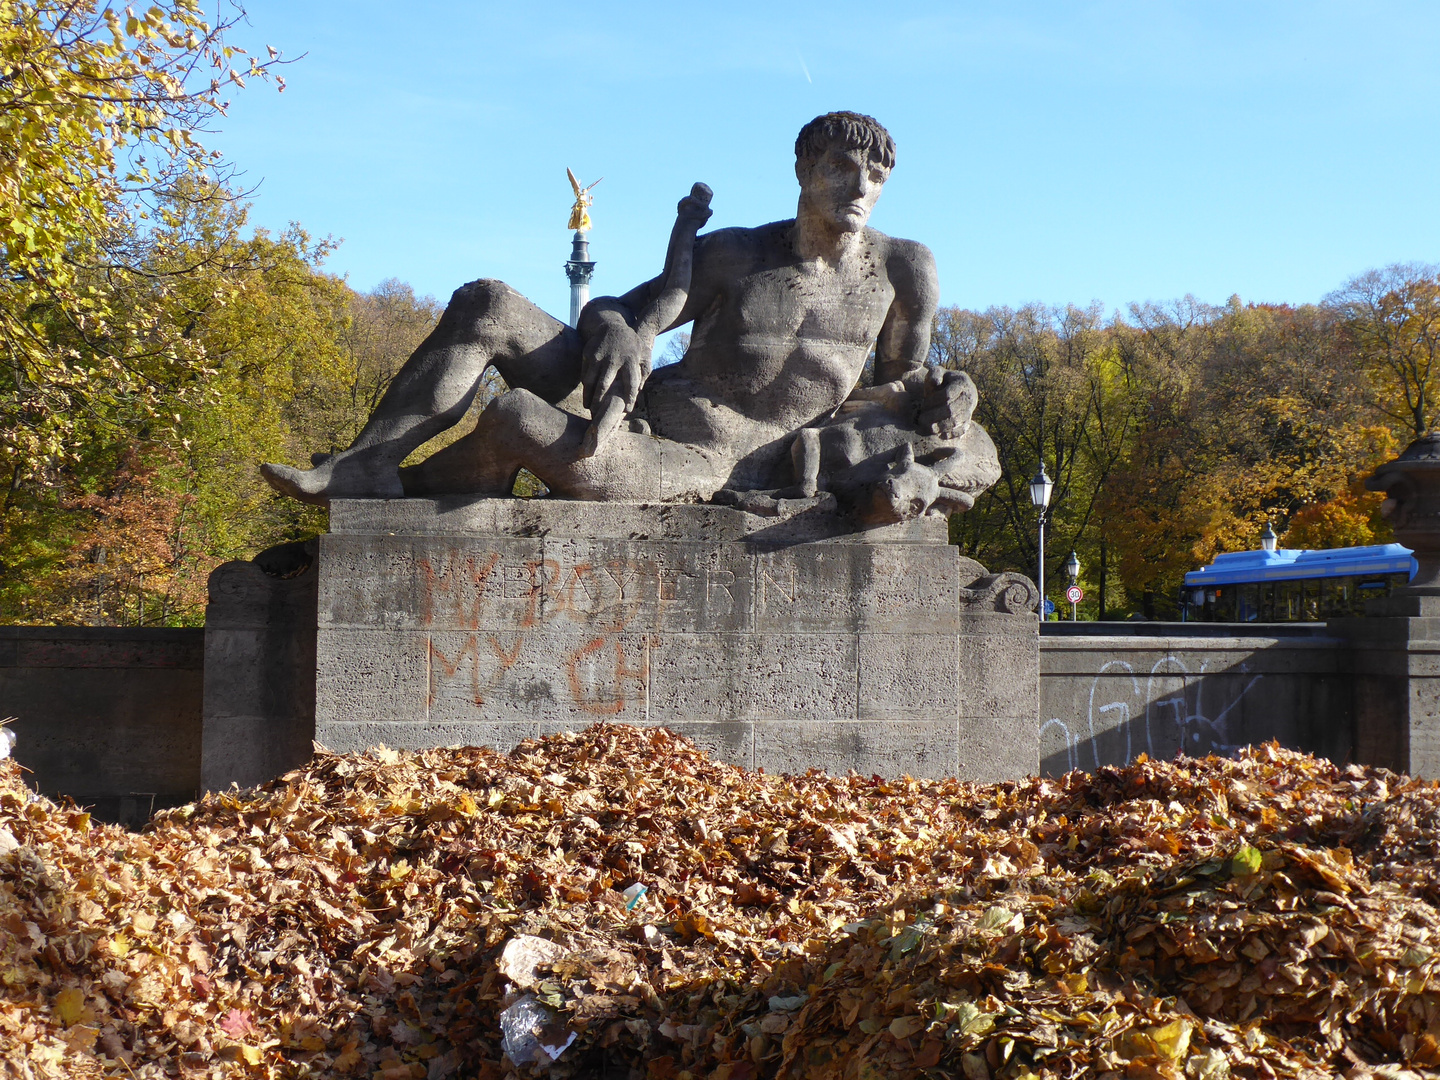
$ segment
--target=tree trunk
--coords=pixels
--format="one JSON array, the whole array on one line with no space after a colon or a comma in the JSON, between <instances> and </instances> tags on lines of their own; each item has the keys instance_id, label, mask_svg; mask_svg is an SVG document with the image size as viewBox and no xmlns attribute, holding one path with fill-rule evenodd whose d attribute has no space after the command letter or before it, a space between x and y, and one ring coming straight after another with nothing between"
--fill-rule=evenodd
<instances>
[{"instance_id":1,"label":"tree trunk","mask_svg":"<svg viewBox=\"0 0 1440 1080\"><path fill-rule=\"evenodd\" d=\"M1106 593L1107 571L1107 546L1103 539L1100 545L1098 601L1099 605L1099 620L1103 622L1106 618Z\"/></svg>"}]
</instances>

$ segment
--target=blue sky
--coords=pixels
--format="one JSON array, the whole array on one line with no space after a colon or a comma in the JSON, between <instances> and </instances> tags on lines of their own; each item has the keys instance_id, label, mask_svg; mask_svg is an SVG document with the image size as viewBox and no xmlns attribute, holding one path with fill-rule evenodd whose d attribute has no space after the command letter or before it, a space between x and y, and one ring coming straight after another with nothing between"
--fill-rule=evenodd
<instances>
[{"instance_id":1,"label":"blue sky","mask_svg":"<svg viewBox=\"0 0 1440 1080\"><path fill-rule=\"evenodd\" d=\"M973 306L1100 301L1108 308L1193 294L1204 300L1314 301L1352 275L1388 262L1440 260L1440 6L1433 3L1122 2L1014 3L500 3L250 0L241 44L307 56L287 69L285 94L255 83L239 92L213 141L257 184L252 220L274 229L292 220L345 241L328 265L363 290L394 276L442 299L468 279L498 276L562 318L568 310L567 165L587 182L599 177L591 238L598 293L622 291L658 271L677 199L698 179L715 189L713 226L758 224L794 214L793 137L818 112L847 108L876 115L896 136L899 162L871 221L880 230L926 242L937 254L944 303Z\"/></svg>"}]
</instances>

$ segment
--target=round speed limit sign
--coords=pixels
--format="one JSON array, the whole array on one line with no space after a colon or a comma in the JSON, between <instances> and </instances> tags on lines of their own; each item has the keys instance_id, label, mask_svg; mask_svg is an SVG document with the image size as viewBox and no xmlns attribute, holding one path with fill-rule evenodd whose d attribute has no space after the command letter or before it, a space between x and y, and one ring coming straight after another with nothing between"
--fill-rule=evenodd
<instances>
[{"instance_id":1,"label":"round speed limit sign","mask_svg":"<svg viewBox=\"0 0 1440 1080\"><path fill-rule=\"evenodd\" d=\"M1077 585L1072 585L1067 588L1065 595L1068 602L1072 604L1078 604L1083 598L1083 590Z\"/></svg>"}]
</instances>

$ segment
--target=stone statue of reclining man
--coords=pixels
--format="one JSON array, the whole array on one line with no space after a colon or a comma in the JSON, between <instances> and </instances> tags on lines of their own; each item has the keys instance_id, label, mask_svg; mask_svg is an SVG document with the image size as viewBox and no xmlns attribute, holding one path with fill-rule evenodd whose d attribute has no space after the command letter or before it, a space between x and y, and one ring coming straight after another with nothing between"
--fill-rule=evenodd
<instances>
[{"instance_id":1,"label":"stone statue of reclining man","mask_svg":"<svg viewBox=\"0 0 1440 1080\"><path fill-rule=\"evenodd\" d=\"M829 424L856 386L873 347L876 383L888 398L905 397L901 442L932 437L927 452L946 460L946 479L909 485L900 518L923 512L962 504L953 491L975 493L999 476L992 444L970 420L974 386L961 372L933 373L925 366L938 291L933 255L920 243L888 237L865 225L895 161L894 142L872 118L841 112L820 117L803 127L796 142L796 175L801 186L796 218L750 229L726 228L691 240L710 214L703 184L681 203L664 274L618 298L596 297L573 329L549 316L499 281L481 280L458 289L434 331L402 368L352 446L332 455L317 455L310 471L265 464L263 472L276 489L306 501L463 493L508 495L521 468L530 470L559 497L624 501L710 500L718 492L775 489L789 476L797 430ZM486 406L473 432L415 466L399 469L406 455L462 418L491 364L511 389ZM689 348L679 363L649 372L654 333L694 321ZM556 407L580 384L591 421ZM927 466L912 450L907 472ZM881 465L897 460L892 437Z\"/></svg>"}]
</instances>

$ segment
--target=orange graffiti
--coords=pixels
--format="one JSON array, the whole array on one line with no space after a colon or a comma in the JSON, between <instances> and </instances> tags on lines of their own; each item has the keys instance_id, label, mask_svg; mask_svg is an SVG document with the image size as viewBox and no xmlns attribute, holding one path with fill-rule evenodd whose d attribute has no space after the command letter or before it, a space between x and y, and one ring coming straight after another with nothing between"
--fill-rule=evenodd
<instances>
[{"instance_id":1,"label":"orange graffiti","mask_svg":"<svg viewBox=\"0 0 1440 1080\"><path fill-rule=\"evenodd\" d=\"M496 635L489 635L488 642L500 663L500 672L508 671L516 662L525 638L525 634L517 634L512 649L507 653L502 647Z\"/></svg>"},{"instance_id":2,"label":"orange graffiti","mask_svg":"<svg viewBox=\"0 0 1440 1080\"><path fill-rule=\"evenodd\" d=\"M529 561L523 566L531 585L529 595L529 609L519 624L525 628L533 626L542 616L541 604L544 597L545 579L538 571L546 569L551 572L550 581L558 580L561 569L557 562L547 559Z\"/></svg>"},{"instance_id":3,"label":"orange graffiti","mask_svg":"<svg viewBox=\"0 0 1440 1080\"><path fill-rule=\"evenodd\" d=\"M614 682L608 687L597 687L594 697L588 692L581 679L579 665L584 658L605 649L608 640L604 636L596 638L573 651L567 659L567 673L574 702L584 711L594 715L614 716L624 710L626 704L625 683L629 679L638 682L642 692L648 693L649 679L649 638L645 639L639 665L632 668L627 664L624 639L617 635L613 639L615 650Z\"/></svg>"},{"instance_id":4,"label":"orange graffiti","mask_svg":"<svg viewBox=\"0 0 1440 1080\"><path fill-rule=\"evenodd\" d=\"M468 655L470 659L471 698L476 706L484 705L486 696L496 687L503 676L517 661L524 642L524 634L518 634L512 647L507 653L495 635L487 635L487 643L499 662L498 668L482 686L480 671L480 653L477 633L466 634L460 648L453 660L436 647L433 637L429 640L430 672L430 689L428 703L433 707L436 701L438 683L444 679L455 677Z\"/></svg>"},{"instance_id":5,"label":"orange graffiti","mask_svg":"<svg viewBox=\"0 0 1440 1080\"><path fill-rule=\"evenodd\" d=\"M467 634L464 639L460 650L452 661L436 647L433 637L429 640L430 672L430 690L428 703L431 707L435 704L437 683L435 662L438 661L447 678L454 678L468 653L472 661L472 697L476 705L483 705L484 701L480 686L478 645L475 634Z\"/></svg>"},{"instance_id":6,"label":"orange graffiti","mask_svg":"<svg viewBox=\"0 0 1440 1080\"><path fill-rule=\"evenodd\" d=\"M454 568L448 567L438 574L429 558L417 560L425 579L423 594L423 625L430 626L435 620L438 597L442 594L448 598L456 613L456 620L463 628L474 629L478 627L480 609L486 583L500 560L499 552L491 553L484 567L477 568L475 558L469 556L459 563L465 570L457 575ZM461 589L473 592L471 602L467 607L465 594Z\"/></svg>"}]
</instances>

